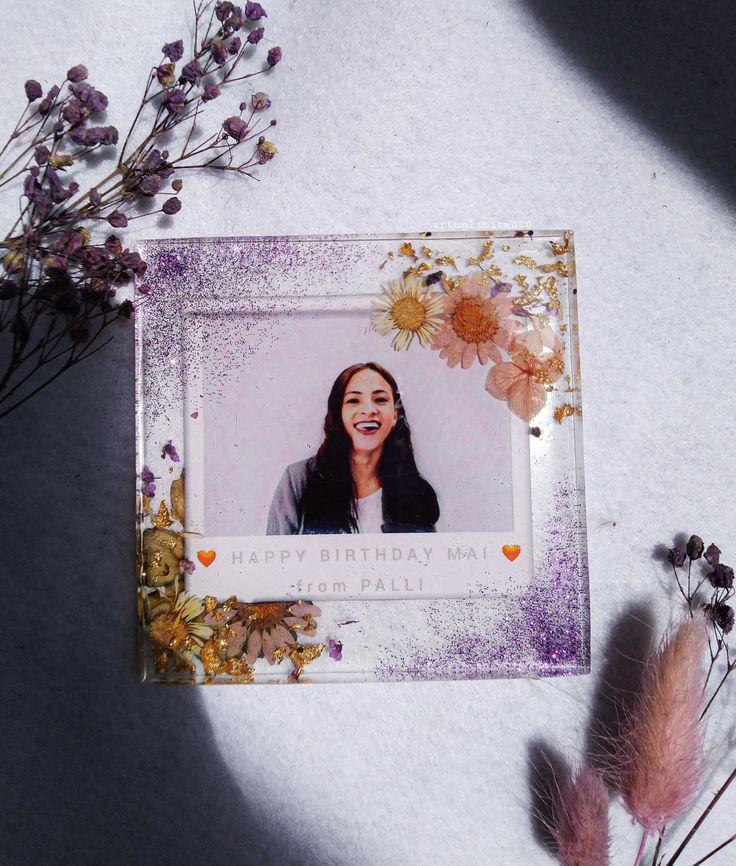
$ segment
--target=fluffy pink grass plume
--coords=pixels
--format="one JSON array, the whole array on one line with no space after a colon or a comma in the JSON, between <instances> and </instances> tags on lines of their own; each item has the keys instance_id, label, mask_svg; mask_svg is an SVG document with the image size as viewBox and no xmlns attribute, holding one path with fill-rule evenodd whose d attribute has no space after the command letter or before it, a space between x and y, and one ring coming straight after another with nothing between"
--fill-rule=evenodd
<instances>
[{"instance_id":1,"label":"fluffy pink grass plume","mask_svg":"<svg viewBox=\"0 0 736 866\"><path fill-rule=\"evenodd\" d=\"M556 810L557 820L553 832L558 848L558 858L564 866L609 866L609 843L608 794L602 779L584 764L575 778L564 785L559 795L559 802Z\"/></svg>"},{"instance_id":2,"label":"fluffy pink grass plume","mask_svg":"<svg viewBox=\"0 0 736 866\"><path fill-rule=\"evenodd\" d=\"M621 746L621 791L626 808L647 833L659 831L685 811L697 795L703 776L703 728L699 720L704 706L704 666L707 642L705 622L700 613L682 624L666 639L648 667L639 704L627 724Z\"/></svg>"}]
</instances>

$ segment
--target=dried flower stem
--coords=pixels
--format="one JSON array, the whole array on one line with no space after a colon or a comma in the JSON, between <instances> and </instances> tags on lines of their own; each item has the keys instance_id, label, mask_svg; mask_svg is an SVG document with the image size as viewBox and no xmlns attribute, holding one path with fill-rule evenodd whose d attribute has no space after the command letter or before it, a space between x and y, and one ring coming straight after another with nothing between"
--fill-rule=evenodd
<instances>
[{"instance_id":1,"label":"dried flower stem","mask_svg":"<svg viewBox=\"0 0 736 866\"><path fill-rule=\"evenodd\" d=\"M686 593L680 581L678 572L673 564L673 571L678 588L688 606L690 613L692 613L692 598L690 594L690 569L688 569L688 592Z\"/></svg>"},{"instance_id":2,"label":"dried flower stem","mask_svg":"<svg viewBox=\"0 0 736 866\"><path fill-rule=\"evenodd\" d=\"M721 787L716 793L708 805L695 823L671 858L667 862L666 866L672 866L677 860L681 854L722 796L736 777L736 767Z\"/></svg>"},{"instance_id":3,"label":"dried flower stem","mask_svg":"<svg viewBox=\"0 0 736 866\"><path fill-rule=\"evenodd\" d=\"M660 831L658 837L652 860L652 866L657 866L657 860L662 844L665 831L665 826Z\"/></svg>"},{"instance_id":4,"label":"dried flower stem","mask_svg":"<svg viewBox=\"0 0 736 866\"><path fill-rule=\"evenodd\" d=\"M736 668L736 658L732 663L730 660L730 656L728 646L726 646L726 650L727 668L721 680L706 705L701 716L701 720L705 716L729 676ZM710 669L709 671L708 677L710 674Z\"/></svg>"},{"instance_id":5,"label":"dried flower stem","mask_svg":"<svg viewBox=\"0 0 736 866\"><path fill-rule=\"evenodd\" d=\"M692 865L697 866L705 862L732 842L736 840L736 833L731 836L722 843L712 850L702 858Z\"/></svg>"}]
</instances>

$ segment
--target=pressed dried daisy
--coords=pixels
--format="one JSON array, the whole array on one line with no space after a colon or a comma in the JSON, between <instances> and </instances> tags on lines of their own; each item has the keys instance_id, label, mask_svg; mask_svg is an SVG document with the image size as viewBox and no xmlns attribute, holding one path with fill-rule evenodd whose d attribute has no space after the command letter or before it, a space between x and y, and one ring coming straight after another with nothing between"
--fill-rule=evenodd
<instances>
[{"instance_id":1,"label":"pressed dried daisy","mask_svg":"<svg viewBox=\"0 0 736 866\"><path fill-rule=\"evenodd\" d=\"M246 647L246 660L250 665L262 654L271 665L295 644L296 640L292 632L298 630L305 634L313 634L316 630L315 617L320 615L321 610L313 605L300 601L293 604L281 602L268 602L243 605L244 623L249 632Z\"/></svg>"},{"instance_id":2,"label":"pressed dried daisy","mask_svg":"<svg viewBox=\"0 0 736 866\"><path fill-rule=\"evenodd\" d=\"M502 361L500 349L507 349L515 332L522 327L521 323L510 318L514 310L512 299L506 293L498 293L494 297L490 296L495 283L491 280L486 283L483 272L478 271L465 278L457 288L449 290L443 301L445 315L443 324L432 337L432 348L440 351L440 358L447 359L449 367L455 367L459 362L464 369L469 368L476 359L483 365L491 359L498 363Z\"/></svg>"},{"instance_id":3,"label":"pressed dried daisy","mask_svg":"<svg viewBox=\"0 0 736 866\"><path fill-rule=\"evenodd\" d=\"M485 389L496 399L507 401L512 411L524 420L529 421L539 413L546 403L548 390L552 385L560 379L564 371L564 361L560 352L542 358L528 350L525 346L515 344L511 350L510 360L496 365L490 370L486 380Z\"/></svg>"},{"instance_id":4,"label":"pressed dried daisy","mask_svg":"<svg viewBox=\"0 0 736 866\"><path fill-rule=\"evenodd\" d=\"M372 324L374 329L383 336L396 331L392 344L393 348L397 351L408 348L416 336L422 346L428 345L433 335L442 324L443 300L442 295L430 291L420 276L410 275L404 278L390 281L389 288L383 291L372 303Z\"/></svg>"},{"instance_id":5,"label":"pressed dried daisy","mask_svg":"<svg viewBox=\"0 0 736 866\"><path fill-rule=\"evenodd\" d=\"M212 628L204 623L195 621L204 612L205 608L201 600L187 592L181 592L178 597L173 609L154 618L149 626L149 636L152 643L159 647L189 658L196 647L200 647L212 634Z\"/></svg>"}]
</instances>

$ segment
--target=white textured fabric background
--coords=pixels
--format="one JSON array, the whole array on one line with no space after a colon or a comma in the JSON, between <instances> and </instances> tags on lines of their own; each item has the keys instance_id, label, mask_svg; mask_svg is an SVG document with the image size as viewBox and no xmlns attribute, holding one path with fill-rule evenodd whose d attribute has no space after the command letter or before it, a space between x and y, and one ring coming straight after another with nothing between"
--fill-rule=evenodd
<instances>
[{"instance_id":1,"label":"white textured fabric background","mask_svg":"<svg viewBox=\"0 0 736 866\"><path fill-rule=\"evenodd\" d=\"M554 861L540 842L531 816L530 767L544 747L574 762L584 744L591 705L603 679L616 681L641 624L664 628L674 607L671 583L652 549L677 533L698 532L736 561L733 500L733 202L713 156L713 137L724 134L697 94L724 84L710 68L722 54L699 45L695 15L683 75L693 75L694 96L677 79L644 83L666 107L682 91L677 141L646 119L651 99L609 90L556 39L532 5L520 2L291 2L269 2L266 37L283 46L284 61L259 87L273 96L278 155L254 183L223 177L187 177L174 227L153 222L125 235L131 247L137 236L332 233L518 226L574 229L577 249L585 413L585 449L592 604L593 675L572 680L371 685L298 688L144 689L136 684L133 581L133 329L121 329L115 344L0 425L2 464L4 687L1 862L11 864L64 863L444 864L546 864ZM51 84L76 62L87 64L92 82L110 97L109 121L125 129L146 72L164 42L186 34L188 4L173 0L50 4L41 0L2 4L0 132L7 134L22 104L25 78ZM729 689L709 725L713 769L705 789L712 792L734 764L733 688ZM735 830L736 788L724 798L680 863L690 864ZM639 835L618 805L612 807L613 863L633 864ZM673 52L685 3L664 15L648 51L652 66ZM631 54L625 42L612 47L609 79ZM728 848L708 862L724 866L736 857ZM16 202L5 195L1 212L7 225ZM715 3L708 13L714 20L728 7ZM224 109L216 102L208 113L214 121Z\"/></svg>"}]
</instances>

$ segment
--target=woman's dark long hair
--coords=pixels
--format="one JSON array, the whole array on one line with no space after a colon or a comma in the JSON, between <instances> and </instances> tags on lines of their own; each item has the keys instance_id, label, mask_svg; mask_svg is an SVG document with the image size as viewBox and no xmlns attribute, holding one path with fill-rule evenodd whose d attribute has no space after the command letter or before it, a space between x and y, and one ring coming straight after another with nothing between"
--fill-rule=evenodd
<instances>
[{"instance_id":1,"label":"woman's dark long hair","mask_svg":"<svg viewBox=\"0 0 736 866\"><path fill-rule=\"evenodd\" d=\"M415 462L410 431L396 381L388 371L377 363L370 362L353 365L342 371L333 384L328 400L328 407L324 425L324 439L315 458L311 461L305 488L300 504L302 523L306 533L357 532L356 488L350 466L352 442L342 422L343 399L349 382L356 373L369 369L379 374L391 386L397 417L396 423L384 442L377 470L382 489L384 529L391 532L433 531L439 516L437 496L431 485L420 475Z\"/></svg>"}]
</instances>

